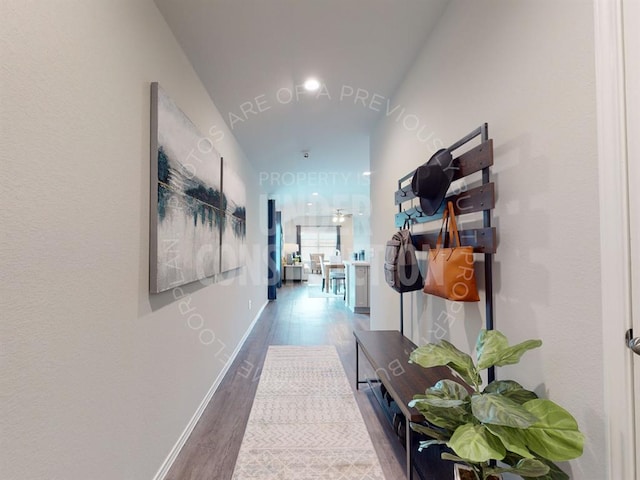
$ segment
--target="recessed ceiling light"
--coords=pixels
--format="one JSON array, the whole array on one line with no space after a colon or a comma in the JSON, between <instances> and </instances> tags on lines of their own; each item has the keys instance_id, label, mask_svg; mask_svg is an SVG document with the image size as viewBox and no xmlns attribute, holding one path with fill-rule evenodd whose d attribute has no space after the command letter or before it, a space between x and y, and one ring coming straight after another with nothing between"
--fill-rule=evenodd
<instances>
[{"instance_id":1,"label":"recessed ceiling light","mask_svg":"<svg viewBox=\"0 0 640 480\"><path fill-rule=\"evenodd\" d=\"M320 86L320 82L317 79L313 78L308 78L304 83L304 88L308 91L314 91L318 90Z\"/></svg>"},{"instance_id":2,"label":"recessed ceiling light","mask_svg":"<svg viewBox=\"0 0 640 480\"><path fill-rule=\"evenodd\" d=\"M314 196L318 196L319 195L318 192L313 192L312 195Z\"/></svg>"},{"instance_id":3,"label":"recessed ceiling light","mask_svg":"<svg viewBox=\"0 0 640 480\"><path fill-rule=\"evenodd\" d=\"M361 174L364 176L370 176L372 172L368 171L366 171Z\"/></svg>"},{"instance_id":4,"label":"recessed ceiling light","mask_svg":"<svg viewBox=\"0 0 640 480\"><path fill-rule=\"evenodd\" d=\"M308 202L307 205L307 206L311 206L314 204L312 202Z\"/></svg>"}]
</instances>

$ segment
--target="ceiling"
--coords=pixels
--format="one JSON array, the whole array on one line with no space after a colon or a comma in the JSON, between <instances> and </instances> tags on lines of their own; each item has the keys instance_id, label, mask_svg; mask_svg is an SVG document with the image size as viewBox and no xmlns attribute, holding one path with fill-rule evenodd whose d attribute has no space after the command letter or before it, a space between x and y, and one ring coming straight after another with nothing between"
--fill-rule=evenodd
<instances>
[{"instance_id":1,"label":"ceiling","mask_svg":"<svg viewBox=\"0 0 640 480\"><path fill-rule=\"evenodd\" d=\"M390 99L425 43L429 33L445 7L447 0L154 0L216 105L259 175L264 193L277 200L278 209L289 210L289 216L330 214L340 207L347 213L369 213L369 178L361 174L369 169L369 134L379 118L395 106ZM323 84L318 92L308 93L300 87L308 76L314 76Z\"/></svg>"}]
</instances>

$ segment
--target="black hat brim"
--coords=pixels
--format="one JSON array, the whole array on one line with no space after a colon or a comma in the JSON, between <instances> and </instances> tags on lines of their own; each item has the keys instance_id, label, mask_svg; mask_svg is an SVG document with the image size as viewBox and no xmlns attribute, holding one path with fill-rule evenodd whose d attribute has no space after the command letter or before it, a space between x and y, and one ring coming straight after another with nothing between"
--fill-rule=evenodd
<instances>
[{"instance_id":1,"label":"black hat brim","mask_svg":"<svg viewBox=\"0 0 640 480\"><path fill-rule=\"evenodd\" d=\"M431 216L436 213L443 201L450 186L456 170L451 153L448 149L440 149L423 165L417 169L412 180L412 189L415 195L420 198L420 207L424 214Z\"/></svg>"}]
</instances>

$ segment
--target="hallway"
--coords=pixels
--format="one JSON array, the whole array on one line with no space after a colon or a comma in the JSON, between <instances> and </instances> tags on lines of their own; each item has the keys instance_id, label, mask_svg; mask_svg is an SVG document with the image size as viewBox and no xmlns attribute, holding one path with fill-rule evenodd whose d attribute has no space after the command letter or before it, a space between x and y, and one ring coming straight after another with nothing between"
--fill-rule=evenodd
<instances>
[{"instance_id":1,"label":"hallway","mask_svg":"<svg viewBox=\"0 0 640 480\"><path fill-rule=\"evenodd\" d=\"M200 419L196 427L171 468L166 480L227 480L231 478L259 379L261 368L269 345L335 345L351 384L355 386L355 348L353 330L369 330L369 316L350 313L341 298L315 298L313 286L303 282L283 285L278 291L278 299L268 304ZM377 452L386 478L395 480L404 477L404 449L388 427L386 419L380 416L374 404L376 400L364 390L359 390L355 396ZM360 363L361 372L366 372L366 360Z\"/></svg>"}]
</instances>

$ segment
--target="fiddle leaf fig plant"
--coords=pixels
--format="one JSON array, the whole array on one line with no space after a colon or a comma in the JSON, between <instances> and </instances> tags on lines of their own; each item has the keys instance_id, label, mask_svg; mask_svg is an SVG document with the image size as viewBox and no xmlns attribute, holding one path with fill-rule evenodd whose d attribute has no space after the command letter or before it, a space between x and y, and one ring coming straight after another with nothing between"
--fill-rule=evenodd
<instances>
[{"instance_id":1,"label":"fiddle leaf fig plant","mask_svg":"<svg viewBox=\"0 0 640 480\"><path fill-rule=\"evenodd\" d=\"M425 417L426 423L411 423L412 429L431 438L420 443L420 450L435 445L446 445L454 453L442 452L442 458L466 464L472 468L478 480L486 480L489 476L504 473L513 473L525 479L554 480L566 480L570 477L552 462L568 461L582 455L584 439L573 416L564 409L550 400L542 399L513 380L495 380L482 388L481 371L494 366L517 364L525 352L543 345L540 340L530 340L511 346L503 334L495 330L481 330L476 343L476 364L471 357L445 340L419 347L410 354L410 362L426 367L447 366L466 382L468 388L450 379L441 380L421 394L415 395L411 404Z\"/></svg>"}]
</instances>

